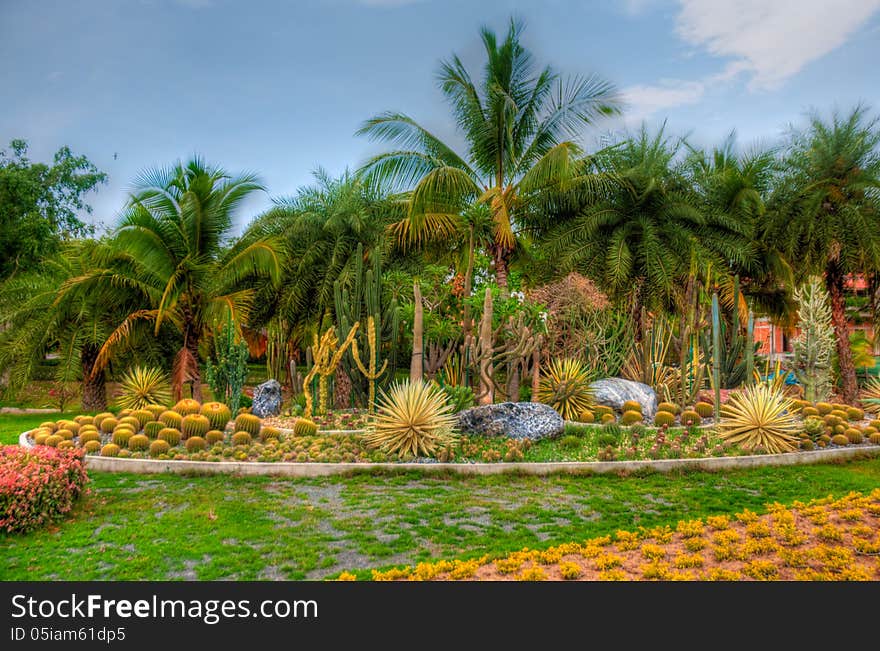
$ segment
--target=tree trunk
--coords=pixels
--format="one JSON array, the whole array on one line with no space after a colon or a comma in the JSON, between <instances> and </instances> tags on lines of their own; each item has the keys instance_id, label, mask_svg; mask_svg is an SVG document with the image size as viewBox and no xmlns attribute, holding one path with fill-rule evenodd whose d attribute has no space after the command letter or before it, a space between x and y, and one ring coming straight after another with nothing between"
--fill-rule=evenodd
<instances>
[{"instance_id":1,"label":"tree trunk","mask_svg":"<svg viewBox=\"0 0 880 651\"><path fill-rule=\"evenodd\" d=\"M334 409L347 409L351 407L352 382L345 370L341 361L340 361L336 368L334 379Z\"/></svg>"},{"instance_id":2,"label":"tree trunk","mask_svg":"<svg viewBox=\"0 0 880 651\"><path fill-rule=\"evenodd\" d=\"M493 264L496 282L499 288L501 298L509 298L508 280L509 262L512 254L512 250L501 245L493 243L490 248L493 256Z\"/></svg>"},{"instance_id":3,"label":"tree trunk","mask_svg":"<svg viewBox=\"0 0 880 651\"><path fill-rule=\"evenodd\" d=\"M423 311L422 298L419 283L415 281L414 286L414 313L413 336L413 348L411 360L410 375L411 382L421 381L423 377Z\"/></svg>"},{"instance_id":4,"label":"tree trunk","mask_svg":"<svg viewBox=\"0 0 880 651\"><path fill-rule=\"evenodd\" d=\"M483 405L494 403L494 372L492 359L493 343L492 318L493 306L491 289L487 287L485 291L483 314L480 325L479 340L479 347L481 354L479 361L479 379L478 404Z\"/></svg>"},{"instance_id":5,"label":"tree trunk","mask_svg":"<svg viewBox=\"0 0 880 651\"><path fill-rule=\"evenodd\" d=\"M826 268L825 281L831 304L832 321L837 341L838 362L842 388L842 399L847 404L854 404L857 396L857 380L850 343L845 308L844 283L845 279L843 271L837 261L830 261Z\"/></svg>"},{"instance_id":6,"label":"tree trunk","mask_svg":"<svg viewBox=\"0 0 880 651\"><path fill-rule=\"evenodd\" d=\"M92 377L92 371L99 352L100 347L94 344L84 344L81 351L82 383L82 411L107 411L107 397L104 370Z\"/></svg>"}]
</instances>

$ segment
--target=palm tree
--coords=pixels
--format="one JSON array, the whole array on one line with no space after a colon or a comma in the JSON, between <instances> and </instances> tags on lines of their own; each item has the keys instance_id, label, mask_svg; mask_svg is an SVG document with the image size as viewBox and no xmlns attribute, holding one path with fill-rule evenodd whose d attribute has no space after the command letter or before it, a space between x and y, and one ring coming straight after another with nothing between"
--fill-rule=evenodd
<instances>
[{"instance_id":1,"label":"palm tree","mask_svg":"<svg viewBox=\"0 0 880 651\"><path fill-rule=\"evenodd\" d=\"M402 113L386 112L366 121L357 133L395 145L397 149L372 157L361 170L372 181L388 183L395 190L410 191L406 232L416 240L428 233L447 233L458 229L460 213L475 202L490 205L493 219L493 237L489 247L497 283L506 293L508 266L517 243L517 230L525 226L530 216L530 206L546 190L566 186L574 190L594 191L594 179L584 175L578 146L569 139L601 116L618 113L618 101L612 85L594 76L563 80L551 67L537 69L531 53L520 44L523 25L512 19L503 42L486 26L480 31L487 60L482 80L476 84L457 55L441 63L437 83L451 107L457 126L467 143L467 154L462 156L412 118Z\"/></svg>"},{"instance_id":2,"label":"palm tree","mask_svg":"<svg viewBox=\"0 0 880 651\"><path fill-rule=\"evenodd\" d=\"M101 279L137 289L143 297L142 308L130 312L107 338L98 356L95 368L102 369L114 348L129 336L133 324L141 320L153 321L156 334L165 322L173 323L182 336L181 346L175 358L171 382L179 399L184 382L192 382L193 396L201 400L201 377L199 369L199 346L230 313L236 324L246 323L256 290L246 284L257 278L278 279L280 266L276 242L269 238L241 240L228 246L224 240L230 236L233 213L245 198L262 188L253 175L232 176L195 158L184 164L146 171L138 179L127 209L109 244L115 256Z\"/></svg>"},{"instance_id":3,"label":"palm tree","mask_svg":"<svg viewBox=\"0 0 880 651\"><path fill-rule=\"evenodd\" d=\"M120 318L136 306L137 294L124 286L105 283L88 286L80 282L84 277L98 276L101 263L106 254L104 243L91 240L71 241L55 254L42 262L38 270L9 280L0 289L0 321L8 326L0 335L0 367L10 370L11 387L19 389L31 378L36 367L50 352L57 353L59 361L56 376L60 382L82 378L82 408L86 411L99 411L107 409L107 400L104 370L95 367L100 349Z\"/></svg>"},{"instance_id":4,"label":"palm tree","mask_svg":"<svg viewBox=\"0 0 880 651\"><path fill-rule=\"evenodd\" d=\"M549 233L543 245L562 269L575 269L595 279L612 298L630 301L637 337L641 337L639 316L643 307L661 312L671 309L679 282L695 269L712 266L725 271L729 261L745 265L749 258L747 227L725 212L706 210L694 188L675 162L682 144L666 136L662 127L653 137L644 126L638 133L606 151L601 165L609 170L614 185L599 197L579 206L573 214L567 214L568 207L555 217L562 223Z\"/></svg>"},{"instance_id":5,"label":"palm tree","mask_svg":"<svg viewBox=\"0 0 880 651\"><path fill-rule=\"evenodd\" d=\"M806 129L792 132L784 157L785 170L772 196L763 235L766 244L781 251L798 270L799 277L822 272L830 298L844 402L856 400L857 383L852 353L849 343L844 291L847 277L860 272L873 272L880 269L880 132L877 118L870 118L864 106L857 106L845 116L835 111L828 122L813 114Z\"/></svg>"}]
</instances>

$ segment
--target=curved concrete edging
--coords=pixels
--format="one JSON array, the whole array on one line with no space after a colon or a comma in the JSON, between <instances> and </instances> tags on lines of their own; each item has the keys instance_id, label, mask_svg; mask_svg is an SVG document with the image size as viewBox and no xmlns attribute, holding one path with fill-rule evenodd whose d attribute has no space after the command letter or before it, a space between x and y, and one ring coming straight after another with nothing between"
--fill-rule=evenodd
<instances>
[{"instance_id":1,"label":"curved concrete edging","mask_svg":"<svg viewBox=\"0 0 880 651\"><path fill-rule=\"evenodd\" d=\"M164 460L85 456L86 468L101 472L119 472L149 474L227 474L245 476L317 477L376 472L404 472L415 471L431 474L491 475L506 474L548 475L555 474L603 474L610 473L631 474L643 472L712 471L779 466L806 465L829 462L847 461L880 456L880 445L769 455L628 461L580 462L449 463L373 463L263 462ZM26 433L20 434L19 443L26 447L32 447Z\"/></svg>"}]
</instances>

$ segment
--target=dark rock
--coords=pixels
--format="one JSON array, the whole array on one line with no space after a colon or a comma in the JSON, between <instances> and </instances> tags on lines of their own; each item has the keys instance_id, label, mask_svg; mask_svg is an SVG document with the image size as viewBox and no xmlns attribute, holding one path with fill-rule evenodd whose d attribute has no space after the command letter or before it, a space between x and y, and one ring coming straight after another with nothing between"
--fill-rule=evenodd
<instances>
[{"instance_id":1,"label":"dark rock","mask_svg":"<svg viewBox=\"0 0 880 651\"><path fill-rule=\"evenodd\" d=\"M590 385L594 395L594 399L597 404L608 406L618 411L622 411L623 403L627 401L636 401L641 405L643 417L647 420L653 419L656 413L658 403L656 394L652 387L642 383L621 378L606 378L594 382Z\"/></svg>"},{"instance_id":2,"label":"dark rock","mask_svg":"<svg viewBox=\"0 0 880 651\"><path fill-rule=\"evenodd\" d=\"M261 418L278 415L281 410L282 399L281 384L273 378L255 387L251 409L251 412Z\"/></svg>"},{"instance_id":3,"label":"dark rock","mask_svg":"<svg viewBox=\"0 0 880 651\"><path fill-rule=\"evenodd\" d=\"M489 436L500 436L516 439L526 439L537 440L560 435L564 429L564 422L561 416L551 407L545 404L528 402L506 402L496 404L477 406L457 413L458 427L461 431Z\"/></svg>"}]
</instances>

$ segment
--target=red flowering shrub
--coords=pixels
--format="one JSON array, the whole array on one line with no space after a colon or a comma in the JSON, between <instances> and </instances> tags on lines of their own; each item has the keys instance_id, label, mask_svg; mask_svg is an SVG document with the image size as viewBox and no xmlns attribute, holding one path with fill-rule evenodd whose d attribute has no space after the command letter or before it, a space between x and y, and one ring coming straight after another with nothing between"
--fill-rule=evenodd
<instances>
[{"instance_id":1,"label":"red flowering shrub","mask_svg":"<svg viewBox=\"0 0 880 651\"><path fill-rule=\"evenodd\" d=\"M24 532L32 530L61 517L70 511L75 501L85 491L85 484L89 481L84 467L82 450L60 449L42 446L27 448L16 446L0 446L0 532Z\"/></svg>"}]
</instances>

